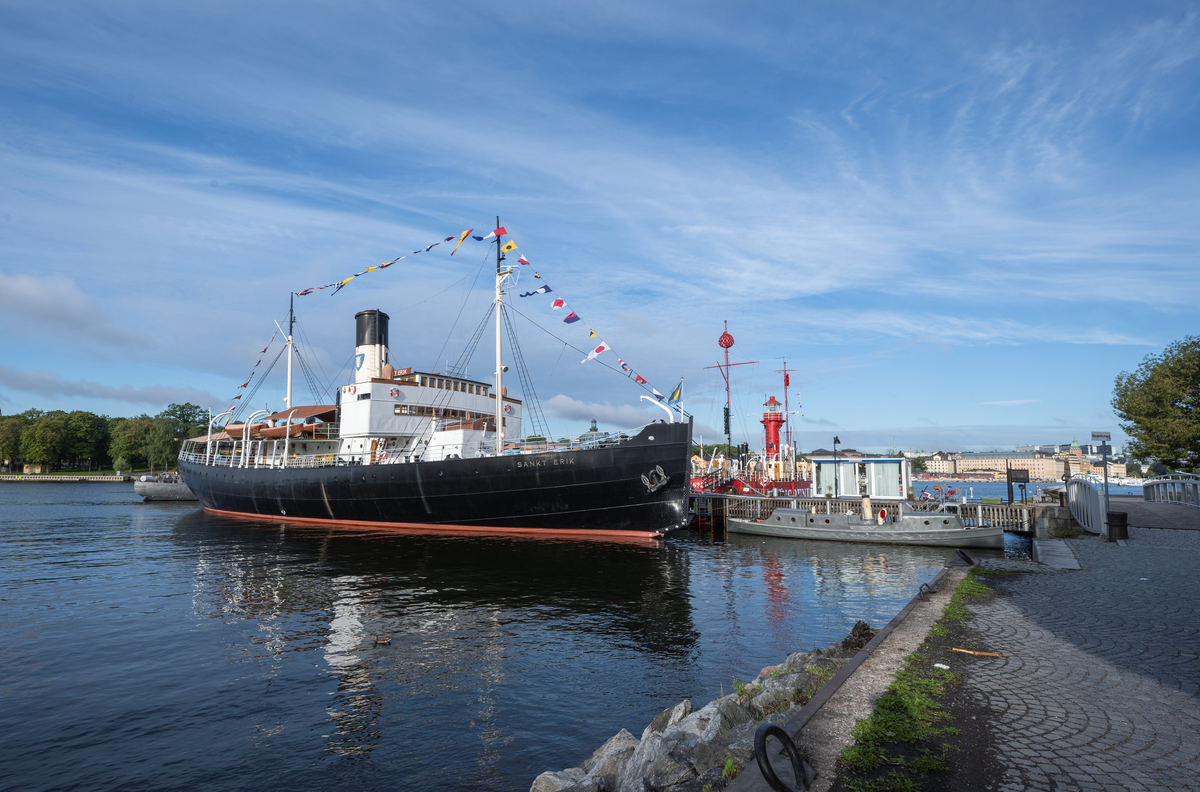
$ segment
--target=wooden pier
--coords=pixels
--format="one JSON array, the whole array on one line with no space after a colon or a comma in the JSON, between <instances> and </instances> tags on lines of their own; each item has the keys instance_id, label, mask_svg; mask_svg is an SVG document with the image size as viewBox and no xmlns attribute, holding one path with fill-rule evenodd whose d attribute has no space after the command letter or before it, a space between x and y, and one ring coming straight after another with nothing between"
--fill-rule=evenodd
<instances>
[{"instance_id":1,"label":"wooden pier","mask_svg":"<svg viewBox=\"0 0 1200 792\"><path fill-rule=\"evenodd\" d=\"M64 475L42 474L5 474L0 476L0 481L20 481L27 482L31 481L44 482L106 482L127 481L131 480L131 476L121 475Z\"/></svg>"}]
</instances>

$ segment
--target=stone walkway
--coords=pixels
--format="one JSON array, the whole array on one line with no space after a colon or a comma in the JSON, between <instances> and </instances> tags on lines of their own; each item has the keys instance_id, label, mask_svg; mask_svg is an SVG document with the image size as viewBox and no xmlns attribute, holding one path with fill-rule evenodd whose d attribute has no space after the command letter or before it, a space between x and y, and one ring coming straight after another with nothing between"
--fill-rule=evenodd
<instances>
[{"instance_id":1,"label":"stone walkway","mask_svg":"<svg viewBox=\"0 0 1200 792\"><path fill-rule=\"evenodd\" d=\"M1009 658L970 660L963 690L991 710L987 716L1006 774L997 784L980 788L1003 790L1078 790L1200 790L1200 574L1200 531L1132 527L1126 548L1090 538L1069 541L1082 570L1046 570L987 581L1003 595L975 608L974 626L982 633L979 649L1012 654Z\"/></svg>"},{"instance_id":2,"label":"stone walkway","mask_svg":"<svg viewBox=\"0 0 1200 792\"><path fill-rule=\"evenodd\" d=\"M1114 511L1125 511L1128 515L1128 524L1132 526L1194 530L1200 530L1200 508L1173 503L1157 502L1145 502L1141 498L1129 497L1110 497L1110 508Z\"/></svg>"}]
</instances>

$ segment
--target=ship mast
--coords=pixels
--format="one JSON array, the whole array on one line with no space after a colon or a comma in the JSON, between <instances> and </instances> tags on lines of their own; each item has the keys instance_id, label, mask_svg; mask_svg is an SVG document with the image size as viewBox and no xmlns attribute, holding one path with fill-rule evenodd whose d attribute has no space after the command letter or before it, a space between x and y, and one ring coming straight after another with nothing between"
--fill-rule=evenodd
<instances>
[{"instance_id":1,"label":"ship mast","mask_svg":"<svg viewBox=\"0 0 1200 792\"><path fill-rule=\"evenodd\" d=\"M501 456L503 452L503 394L502 375L503 371L501 351L501 329L503 298L502 283L504 275L501 268L501 263L503 259L501 237L496 235L496 248L497 252L494 307L496 319L496 343L495 348L496 358L495 391L496 406L495 413L496 437L496 456ZM496 221L496 229L501 228L498 215Z\"/></svg>"},{"instance_id":2,"label":"ship mast","mask_svg":"<svg viewBox=\"0 0 1200 792\"><path fill-rule=\"evenodd\" d=\"M285 402L286 404L286 409L290 410L292 406L292 386L293 352L294 347L293 340L294 310L294 294L291 294L289 302L289 324L287 336L287 347L288 351L287 366L287 386Z\"/></svg>"}]
</instances>

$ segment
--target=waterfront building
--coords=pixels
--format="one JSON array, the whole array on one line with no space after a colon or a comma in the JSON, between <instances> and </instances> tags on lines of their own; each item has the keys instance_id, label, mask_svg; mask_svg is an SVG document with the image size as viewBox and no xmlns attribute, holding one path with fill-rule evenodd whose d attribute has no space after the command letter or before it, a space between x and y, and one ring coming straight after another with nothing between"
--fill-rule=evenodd
<instances>
[{"instance_id":1,"label":"waterfront building","mask_svg":"<svg viewBox=\"0 0 1200 792\"><path fill-rule=\"evenodd\" d=\"M1067 469L1067 462L1055 456L1050 456L1037 452L962 452L955 461L955 475L984 475L991 474L1003 478L1007 469L1028 470L1031 480L1048 482L1061 480Z\"/></svg>"},{"instance_id":2,"label":"waterfront building","mask_svg":"<svg viewBox=\"0 0 1200 792\"><path fill-rule=\"evenodd\" d=\"M929 456L924 458L925 468L927 473L935 474L952 475L957 472L954 456L946 452L939 451Z\"/></svg>"}]
</instances>

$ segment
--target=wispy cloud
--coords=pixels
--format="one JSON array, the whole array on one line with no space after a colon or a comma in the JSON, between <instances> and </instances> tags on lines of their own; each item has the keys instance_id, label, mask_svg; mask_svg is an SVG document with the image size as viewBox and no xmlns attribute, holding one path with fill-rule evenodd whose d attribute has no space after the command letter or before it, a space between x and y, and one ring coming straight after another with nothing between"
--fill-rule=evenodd
<instances>
[{"instance_id":1,"label":"wispy cloud","mask_svg":"<svg viewBox=\"0 0 1200 792\"><path fill-rule=\"evenodd\" d=\"M190 402L205 405L216 403L217 399L210 393L191 387L165 386L112 386L85 380L69 380L56 373L42 370L24 371L0 364L0 387L47 396L63 396L102 399L133 405L150 405L165 406L170 403Z\"/></svg>"},{"instance_id":2,"label":"wispy cloud","mask_svg":"<svg viewBox=\"0 0 1200 792\"><path fill-rule=\"evenodd\" d=\"M128 346L135 343L137 335L129 330L114 326L93 299L84 294L72 279L63 275L35 276L0 272L0 330L8 334L25 337L42 338L48 335L67 342L86 344L95 340L118 346Z\"/></svg>"},{"instance_id":3,"label":"wispy cloud","mask_svg":"<svg viewBox=\"0 0 1200 792\"><path fill-rule=\"evenodd\" d=\"M552 415L569 420L588 421L594 419L600 424L615 428L633 428L650 422L656 418L644 410L631 405L622 405L614 406L609 403L588 403L563 394L558 394L548 400L546 406Z\"/></svg>"}]
</instances>

